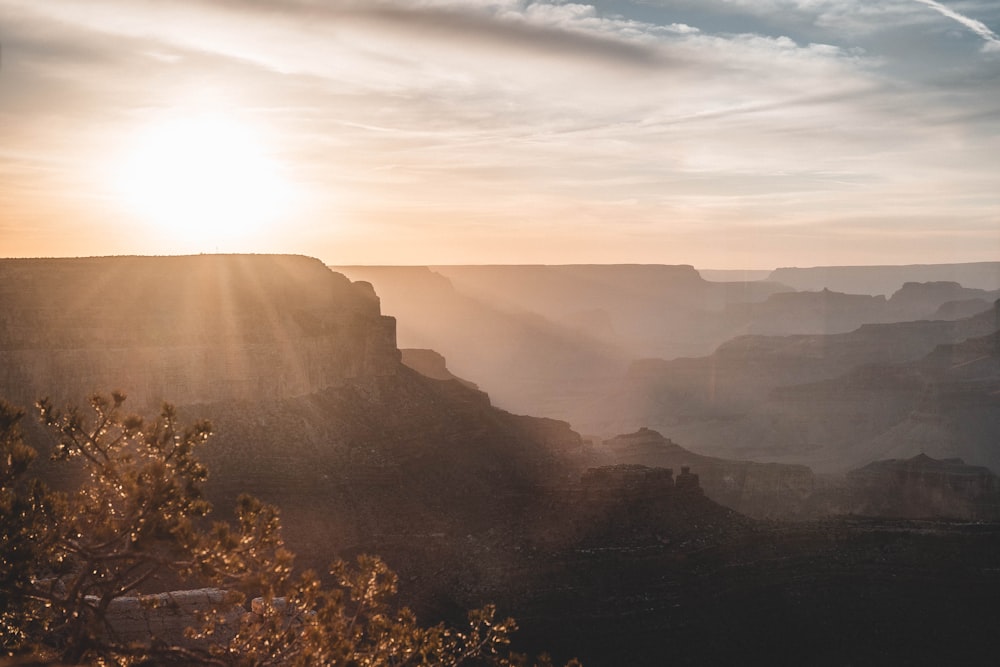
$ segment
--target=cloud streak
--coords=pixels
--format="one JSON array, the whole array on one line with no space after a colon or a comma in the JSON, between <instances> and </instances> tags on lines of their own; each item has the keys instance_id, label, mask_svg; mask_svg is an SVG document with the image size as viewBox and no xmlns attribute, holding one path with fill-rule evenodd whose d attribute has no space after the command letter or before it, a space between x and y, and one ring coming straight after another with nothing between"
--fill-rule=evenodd
<instances>
[{"instance_id":1,"label":"cloud streak","mask_svg":"<svg viewBox=\"0 0 1000 667\"><path fill-rule=\"evenodd\" d=\"M258 127L312 199L286 226L287 250L301 251L295 240L309 237L309 252L344 263L516 261L535 238L558 250L545 261L645 261L766 266L777 253L767 229L803 229L794 260L821 264L837 221L866 219L868 239L886 229L906 229L916 212L941 221L957 238L976 221L996 220L999 90L992 61L969 51L968 44L999 41L984 23L960 42L939 27L953 28L933 0L878 0L672 0L638 5L632 0L595 3L534 0L179 0L169 3L134 3L127 0L0 0L5 71L0 86L0 210L21 227L56 193L100 193L100 162L127 148L132 127L208 106ZM982 243L963 249L969 262L989 251ZM962 10L994 23L990 6ZM914 45L914 26L939 28ZM82 219L66 205L50 219ZM133 244L94 252L150 252ZM97 202L90 218L117 219ZM918 248L905 261L929 261L930 253ZM43 160L33 171L15 153ZM13 248L11 237L0 232L0 246Z\"/></svg>"},{"instance_id":2,"label":"cloud streak","mask_svg":"<svg viewBox=\"0 0 1000 667\"><path fill-rule=\"evenodd\" d=\"M935 0L914 0L917 2L927 6L935 10L944 16L953 20L959 23L967 28L987 42L987 48L992 51L995 50L1000 50L1000 37L982 22L959 13L940 3Z\"/></svg>"},{"instance_id":3,"label":"cloud streak","mask_svg":"<svg viewBox=\"0 0 1000 667\"><path fill-rule=\"evenodd\" d=\"M495 3L428 3L408 5L380 1L356 2L305 3L295 0L267 3L248 3L243 0L217 0L206 3L194 0L193 4L213 8L223 6L236 13L293 17L301 21L320 21L330 25L369 25L401 34L418 35L422 38L464 43L495 44L546 54L587 59L603 59L637 66L659 66L668 64L662 54L651 42L642 40L642 26L635 22L625 25L597 17L591 6L536 3L525 6L521 2ZM678 33L687 27L671 26L667 30Z\"/></svg>"}]
</instances>

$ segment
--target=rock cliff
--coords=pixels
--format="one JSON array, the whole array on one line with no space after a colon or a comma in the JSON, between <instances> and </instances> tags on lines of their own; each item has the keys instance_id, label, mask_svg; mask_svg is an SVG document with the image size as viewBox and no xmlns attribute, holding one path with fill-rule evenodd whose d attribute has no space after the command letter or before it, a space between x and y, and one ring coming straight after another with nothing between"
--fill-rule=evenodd
<instances>
[{"instance_id":1,"label":"rock cliff","mask_svg":"<svg viewBox=\"0 0 1000 667\"><path fill-rule=\"evenodd\" d=\"M734 460L700 455L684 448L653 430L642 428L633 433L621 435L603 442L598 451L602 458L620 464L644 465L675 470L693 469L698 471L701 486L709 498L722 505L756 518L787 518L806 515L810 512L809 501L819 484L813 472L807 466Z\"/></svg>"},{"instance_id":2,"label":"rock cliff","mask_svg":"<svg viewBox=\"0 0 1000 667\"><path fill-rule=\"evenodd\" d=\"M385 311L399 318L398 341L403 348L430 348L444 355L452 373L481 387L498 406L515 412L567 419L582 393L621 374L627 366L627 357L613 345L596 338L591 331L564 324L527 308L528 304L517 304L492 294L478 295L470 290L462 291L448 278L425 267L334 267L352 279L370 281L380 295Z\"/></svg>"},{"instance_id":3,"label":"rock cliff","mask_svg":"<svg viewBox=\"0 0 1000 667\"><path fill-rule=\"evenodd\" d=\"M839 472L871 460L843 456L845 443L873 437L905 417L926 388L926 372L910 366L930 354L953 375L976 372L990 379L995 373L985 350L993 344L987 341L975 349L954 346L959 342L989 335L997 330L997 311L993 307L974 316L954 321L924 321L865 325L852 332L832 335L744 336L728 341L708 357L667 360L648 359L635 362L620 385L610 388L603 399L588 406L587 414L573 424L587 433L627 432L645 424L700 452L724 457L806 464L818 471ZM978 463L986 462L962 455Z\"/></svg>"},{"instance_id":4,"label":"rock cliff","mask_svg":"<svg viewBox=\"0 0 1000 667\"><path fill-rule=\"evenodd\" d=\"M393 318L381 315L378 297L368 283L353 283L313 259L297 256L263 255L204 255L180 257L124 257L0 260L0 395L28 404L45 394L60 402L78 402L93 391L117 388L128 393L133 410L158 405L163 399L180 404L255 398L269 399L299 396L343 384L346 380L395 374L399 361Z\"/></svg>"},{"instance_id":5,"label":"rock cliff","mask_svg":"<svg viewBox=\"0 0 1000 667\"><path fill-rule=\"evenodd\" d=\"M1000 297L1000 290L984 290L965 287L955 281L936 281L923 283L908 282L892 295L887 304L891 310L893 321L928 319L958 319L964 310L968 311L966 317L987 309ZM963 303L974 302L963 307L958 306Z\"/></svg>"},{"instance_id":6,"label":"rock cliff","mask_svg":"<svg viewBox=\"0 0 1000 667\"><path fill-rule=\"evenodd\" d=\"M744 333L765 335L804 334L829 334L849 332L865 324L890 321L885 297L842 293L825 289L817 292L785 292L773 294L761 303L752 302L733 305L726 311L735 324L745 322L742 326Z\"/></svg>"},{"instance_id":7,"label":"rock cliff","mask_svg":"<svg viewBox=\"0 0 1000 667\"><path fill-rule=\"evenodd\" d=\"M907 459L892 459L876 461L848 473L853 510L857 514L907 518L946 518L996 521L1000 516L1000 480L986 467L966 465L962 459L934 459L922 453Z\"/></svg>"},{"instance_id":8,"label":"rock cliff","mask_svg":"<svg viewBox=\"0 0 1000 667\"><path fill-rule=\"evenodd\" d=\"M478 389L478 386L453 374L448 368L446 360L442 354L430 349L424 349L406 348L401 350L403 364L429 378L439 380L455 380L472 389Z\"/></svg>"}]
</instances>

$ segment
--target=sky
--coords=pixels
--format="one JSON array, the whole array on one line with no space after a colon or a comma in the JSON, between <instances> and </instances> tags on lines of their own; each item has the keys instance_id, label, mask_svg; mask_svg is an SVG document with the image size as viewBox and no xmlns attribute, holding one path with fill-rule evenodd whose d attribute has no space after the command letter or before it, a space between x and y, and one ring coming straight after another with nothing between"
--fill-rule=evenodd
<instances>
[{"instance_id":1,"label":"sky","mask_svg":"<svg viewBox=\"0 0 1000 667\"><path fill-rule=\"evenodd\" d=\"M330 264L664 263L719 269L766 269L784 266L938 263L1000 260L1000 2L993 0L603 0L592 2L505 0L0 0L0 257L289 251L318 257Z\"/></svg>"}]
</instances>

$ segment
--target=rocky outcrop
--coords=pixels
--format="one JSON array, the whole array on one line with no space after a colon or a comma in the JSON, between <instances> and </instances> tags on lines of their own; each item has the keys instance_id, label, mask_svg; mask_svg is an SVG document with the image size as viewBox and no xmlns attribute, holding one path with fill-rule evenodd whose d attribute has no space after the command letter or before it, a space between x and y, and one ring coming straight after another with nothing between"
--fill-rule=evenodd
<instances>
[{"instance_id":1,"label":"rocky outcrop","mask_svg":"<svg viewBox=\"0 0 1000 667\"><path fill-rule=\"evenodd\" d=\"M824 451L839 434L858 425L884 430L913 409L912 397L919 397L927 382L919 368L891 368L915 364L931 353L949 368L948 374L966 374L988 362L980 360L957 368L957 342L992 334L998 329L997 311L993 307L974 316L954 321L924 321L865 325L852 332L832 335L742 336L723 344L709 357L666 360L652 359L636 361L620 385L608 388L604 399L593 402L575 426L587 433L625 432L647 424L698 451L721 457L800 463L841 472L861 462L830 459ZM884 404L891 411L892 423L884 424L883 414L871 410ZM837 421L836 415L859 415L871 413L871 419ZM830 414L824 425L809 418L813 414ZM982 357L983 351L960 354ZM887 387L901 391L893 393L882 392Z\"/></svg>"},{"instance_id":2,"label":"rocky outcrop","mask_svg":"<svg viewBox=\"0 0 1000 667\"><path fill-rule=\"evenodd\" d=\"M906 518L950 518L972 520L997 520L1000 516L1000 479L985 467L968 465L960 458L934 459L922 453L908 459L893 459L876 461L848 473L853 512L860 514Z\"/></svg>"},{"instance_id":3,"label":"rocky outcrop","mask_svg":"<svg viewBox=\"0 0 1000 667\"><path fill-rule=\"evenodd\" d=\"M682 473L693 469L698 471L699 486L709 498L722 505L756 518L789 518L800 517L810 512L810 499L818 485L813 473L807 466L734 460L706 456L687 450L655 431L644 427L633 433L621 435L603 442L598 451L603 458L621 465L639 465L683 471L677 479L677 488L682 488L690 481Z\"/></svg>"},{"instance_id":4,"label":"rocky outcrop","mask_svg":"<svg viewBox=\"0 0 1000 667\"><path fill-rule=\"evenodd\" d=\"M1000 471L1000 453L995 446L1000 436L1000 332L939 346L919 360L902 363L874 363L858 366L832 379L775 388L766 394L764 401L729 419L701 419L673 425L671 435L718 455L720 445L730 448L721 455L804 463L818 472L838 473L880 459L906 459L922 453L939 458L959 458Z\"/></svg>"},{"instance_id":5,"label":"rocky outcrop","mask_svg":"<svg viewBox=\"0 0 1000 667\"><path fill-rule=\"evenodd\" d=\"M510 302L511 296L480 295L467 284L455 281L425 267L334 267L352 279L370 281L378 291L385 311L397 317L399 322L398 341L403 348L433 349L446 357L451 372L480 386L499 407L516 412L565 419L570 415L580 393L601 385L620 374L627 366L627 358L615 346L595 337L592 332L558 322L556 318L530 310L530 302ZM527 275L538 275L534 267L526 267ZM524 281L511 280L514 285L526 286Z\"/></svg>"},{"instance_id":6,"label":"rocky outcrop","mask_svg":"<svg viewBox=\"0 0 1000 667\"><path fill-rule=\"evenodd\" d=\"M202 255L182 257L125 257L0 260L0 395L28 405L44 394L59 402L79 402L93 391L119 389L129 395L132 408L158 405L163 399L180 404L225 400L272 399L305 395L353 380L395 374L399 361L393 318L381 316L379 301L369 283L353 283L316 260L297 256L255 255Z\"/></svg>"},{"instance_id":7,"label":"rocky outcrop","mask_svg":"<svg viewBox=\"0 0 1000 667\"><path fill-rule=\"evenodd\" d=\"M995 301L1000 297L1000 290L987 290L968 288L954 281L937 281L921 283L908 282L892 295L887 304L894 320L941 319L957 319L964 316L969 316L987 309ZM964 302L970 303L963 307L957 305ZM980 304L978 308L972 309L976 303ZM963 310L967 311L964 315L960 314Z\"/></svg>"},{"instance_id":8,"label":"rocky outcrop","mask_svg":"<svg viewBox=\"0 0 1000 667\"><path fill-rule=\"evenodd\" d=\"M584 548L621 548L626 550L664 544L683 538L704 539L703 529L712 525L712 530L739 530L753 524L745 516L719 504L705 494L700 482L700 475L688 466L681 466L676 476L675 469L637 464L616 463L589 467L578 477L548 491L547 500L527 523L526 535L540 547L549 550Z\"/></svg>"},{"instance_id":9,"label":"rocky outcrop","mask_svg":"<svg viewBox=\"0 0 1000 667\"><path fill-rule=\"evenodd\" d=\"M737 321L745 318L744 333L768 335L799 334L831 334L851 331L864 324L890 321L885 296L876 296L840 293L825 289L817 292L789 292L773 294L761 303L750 303L734 306L727 311L728 316Z\"/></svg>"},{"instance_id":10,"label":"rocky outcrop","mask_svg":"<svg viewBox=\"0 0 1000 667\"><path fill-rule=\"evenodd\" d=\"M772 442L790 442L793 434L812 445L814 461L828 468L853 468L880 459L908 459L922 453L940 459L959 458L973 464L1000 470L1000 454L995 446L1000 436L1000 332L940 346L918 361L902 364L861 366L835 379L813 384L788 387L773 391L758 421L768 421Z\"/></svg>"},{"instance_id":11,"label":"rocky outcrop","mask_svg":"<svg viewBox=\"0 0 1000 667\"><path fill-rule=\"evenodd\" d=\"M453 374L448 368L445 357L434 350L424 349L405 348L401 350L402 356L402 363L423 375L432 379L443 380L455 380L472 389L478 389L478 386Z\"/></svg>"},{"instance_id":12,"label":"rocky outcrop","mask_svg":"<svg viewBox=\"0 0 1000 667\"><path fill-rule=\"evenodd\" d=\"M267 614L282 614L290 623L295 621L286 598L273 598L267 603L263 597L252 597L248 610L243 601L245 596L238 591L215 588L177 590L155 594L124 596L111 599L105 612L105 633L117 643L204 649L220 645L229 640L243 626L260 623ZM211 633L201 633L206 626L206 619L214 619L207 627L211 629ZM97 598L87 598L88 602L97 605Z\"/></svg>"},{"instance_id":13,"label":"rocky outcrop","mask_svg":"<svg viewBox=\"0 0 1000 667\"><path fill-rule=\"evenodd\" d=\"M954 320L972 316L982 312L990 308L991 302L985 299L981 299L974 298L954 301L947 301L941 304L927 319L936 320Z\"/></svg>"},{"instance_id":14,"label":"rocky outcrop","mask_svg":"<svg viewBox=\"0 0 1000 667\"><path fill-rule=\"evenodd\" d=\"M588 469L580 479L584 499L595 499L622 498L637 501L650 501L663 496L672 495L676 487L672 468L655 468L634 464L619 464Z\"/></svg>"},{"instance_id":15,"label":"rocky outcrop","mask_svg":"<svg viewBox=\"0 0 1000 667\"><path fill-rule=\"evenodd\" d=\"M224 638L227 631L235 633L239 623L246 612L238 603L242 596L215 588L202 588L139 596L114 598L110 602L105 613L107 631L115 641L124 644L138 642L142 644L157 643L167 646L193 647L206 645L204 640L190 639L185 631L189 628L199 629L204 625L203 615L214 614L222 620L213 641ZM91 602L98 603L96 597Z\"/></svg>"}]
</instances>

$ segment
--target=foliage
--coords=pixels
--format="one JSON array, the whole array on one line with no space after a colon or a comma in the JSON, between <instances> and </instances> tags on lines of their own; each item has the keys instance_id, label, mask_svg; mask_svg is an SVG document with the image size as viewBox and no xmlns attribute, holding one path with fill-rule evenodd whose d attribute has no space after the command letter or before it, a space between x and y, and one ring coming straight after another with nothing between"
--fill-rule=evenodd
<instances>
[{"instance_id":1,"label":"foliage","mask_svg":"<svg viewBox=\"0 0 1000 667\"><path fill-rule=\"evenodd\" d=\"M206 520L211 509L201 490L208 474L194 453L210 437L211 426L202 420L182 430L174 408L167 404L152 422L123 412L124 394L91 397L92 416L73 409L62 414L47 401L38 402L40 419L56 437L53 460L69 466L81 481L72 493L53 491L27 474L37 452L25 444L20 424L24 412L0 402L0 655L43 654L68 664L132 665L174 662L227 666L316 665L383 667L407 665L488 665L519 667L530 663L509 650L510 635L516 627L512 619L499 619L492 605L470 612L468 628L422 627L410 610L396 606L397 576L377 557L361 557L355 567L338 560L332 567L328 586L313 571L295 575L292 555L282 542L279 510L246 495L238 500L235 524ZM230 591L223 600L202 610L184 642L168 645L154 637L143 643L119 641L108 616L112 604L118 597L140 597L157 587L187 582L212 585ZM248 594L259 596L250 613L231 614ZM537 664L544 667L551 663L543 656Z\"/></svg>"},{"instance_id":2,"label":"foliage","mask_svg":"<svg viewBox=\"0 0 1000 667\"><path fill-rule=\"evenodd\" d=\"M397 583L395 574L378 558L362 556L354 568L341 561L334 564L331 574L335 577L335 585L325 589L314 574L308 572L291 588L289 597L267 596L225 649L215 654L225 656L227 665L288 665L293 667L313 665L364 665L368 666L489 664L496 665L518 664L517 659L504 655L514 625L512 619L498 620L492 606L470 612L468 630L456 631L441 625L426 628L419 625L411 611L392 605Z\"/></svg>"},{"instance_id":3,"label":"foliage","mask_svg":"<svg viewBox=\"0 0 1000 667\"><path fill-rule=\"evenodd\" d=\"M34 635L47 628L39 626L36 601L31 594L33 568L45 550L44 545L47 540L44 517L50 509L44 489L39 485L25 482L24 477L28 467L36 456L36 452L23 443L19 422L23 416L22 411L0 400L0 515L3 519L0 523L0 646L5 650L23 645Z\"/></svg>"}]
</instances>

